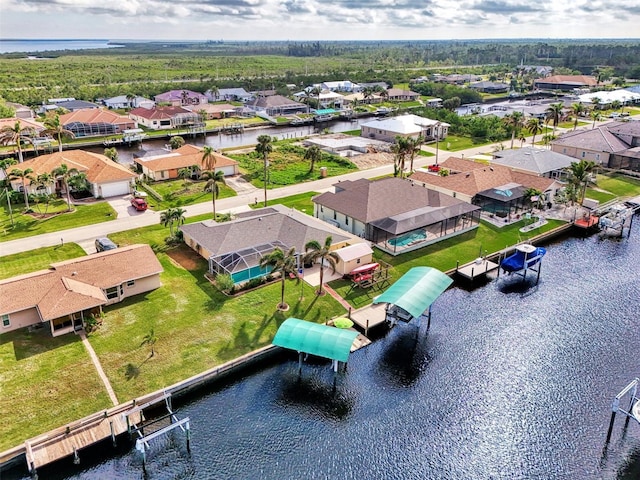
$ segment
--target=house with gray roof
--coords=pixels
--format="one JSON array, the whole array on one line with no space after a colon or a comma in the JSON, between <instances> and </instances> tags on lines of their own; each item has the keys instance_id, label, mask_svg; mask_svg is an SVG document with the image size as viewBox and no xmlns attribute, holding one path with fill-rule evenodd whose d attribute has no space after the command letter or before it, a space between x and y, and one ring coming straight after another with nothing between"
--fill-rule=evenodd
<instances>
[{"instance_id":1,"label":"house with gray roof","mask_svg":"<svg viewBox=\"0 0 640 480\"><path fill-rule=\"evenodd\" d=\"M259 267L260 258L269 254L277 247L285 251L295 246L300 268L306 244L314 239L322 245L327 237L332 237L332 250L363 242L360 238L338 229L334 226L297 211L278 205L271 207L259 209L239 214L236 219L229 222L218 223L213 221L207 221L180 226L185 243L209 262L209 273L214 274L225 273L230 275L237 284L269 273Z\"/></svg>"},{"instance_id":2,"label":"house with gray roof","mask_svg":"<svg viewBox=\"0 0 640 480\"><path fill-rule=\"evenodd\" d=\"M440 141L447 137L449 123L442 122L411 114L387 118L375 120L361 124L361 136L367 138L375 139L393 143L397 136L416 138L421 135L427 140L434 140L437 135Z\"/></svg>"},{"instance_id":3,"label":"house with gray roof","mask_svg":"<svg viewBox=\"0 0 640 480\"><path fill-rule=\"evenodd\" d=\"M629 149L632 146L626 142L612 132L605 126L601 126L596 128L585 130L578 130L566 133L555 140L551 142L551 150L581 160L592 161L599 165L608 166L612 155Z\"/></svg>"},{"instance_id":4,"label":"house with gray roof","mask_svg":"<svg viewBox=\"0 0 640 480\"><path fill-rule=\"evenodd\" d=\"M281 95L273 95L269 96L260 96L246 105L257 113L263 113L269 116L275 116L308 112L308 107L303 103L297 102Z\"/></svg>"},{"instance_id":5,"label":"house with gray roof","mask_svg":"<svg viewBox=\"0 0 640 480\"><path fill-rule=\"evenodd\" d=\"M397 178L386 178L376 181L361 179L354 181L343 181L334 185L335 192L326 192L314 197L314 217L337 226L343 230L371 241L379 248L393 255L410 251L477 228L480 216L480 208L435 190L419 186L410 181Z\"/></svg>"},{"instance_id":6,"label":"house with gray roof","mask_svg":"<svg viewBox=\"0 0 640 480\"><path fill-rule=\"evenodd\" d=\"M222 101L237 101L246 102L251 100L254 97L242 87L237 87L235 88L221 88L217 90L207 90L205 94L209 100L213 102Z\"/></svg>"},{"instance_id":7,"label":"house with gray roof","mask_svg":"<svg viewBox=\"0 0 640 480\"><path fill-rule=\"evenodd\" d=\"M504 166L516 171L544 177L563 180L566 176L566 171L575 160L575 158L547 149L531 147L523 147L525 148L500 151L493 153L493 158L490 163Z\"/></svg>"}]
</instances>

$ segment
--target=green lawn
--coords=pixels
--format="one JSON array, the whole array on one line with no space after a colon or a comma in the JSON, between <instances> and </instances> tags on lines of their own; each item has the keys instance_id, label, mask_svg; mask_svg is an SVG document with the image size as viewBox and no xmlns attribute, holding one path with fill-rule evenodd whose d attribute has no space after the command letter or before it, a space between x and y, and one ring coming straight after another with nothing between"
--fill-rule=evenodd
<instances>
[{"instance_id":1,"label":"green lawn","mask_svg":"<svg viewBox=\"0 0 640 480\"><path fill-rule=\"evenodd\" d=\"M640 180L619 175L597 175L597 184L598 188L608 191L617 196L623 197L640 195Z\"/></svg>"},{"instance_id":2,"label":"green lawn","mask_svg":"<svg viewBox=\"0 0 640 480\"><path fill-rule=\"evenodd\" d=\"M585 195L585 198L596 200L601 204L603 204L616 198L617 196L611 193L605 192L591 188L588 188Z\"/></svg>"},{"instance_id":3,"label":"green lawn","mask_svg":"<svg viewBox=\"0 0 640 480\"><path fill-rule=\"evenodd\" d=\"M481 143L475 143L471 137L465 137L461 136L449 135L444 140L440 141L438 146L442 150L452 151L456 151L463 150L480 146L485 145L493 143L489 141L479 142ZM435 148L435 141L429 144L430 147Z\"/></svg>"},{"instance_id":4,"label":"green lawn","mask_svg":"<svg viewBox=\"0 0 640 480\"><path fill-rule=\"evenodd\" d=\"M52 338L49 331L44 328L30 334L26 329L0 335L0 409L3 413L3 421L0 427L0 451L4 451L32 437L105 408L112 406L105 389L79 337L72 334Z\"/></svg>"},{"instance_id":5,"label":"green lawn","mask_svg":"<svg viewBox=\"0 0 640 480\"><path fill-rule=\"evenodd\" d=\"M550 230L565 223L557 220L549 220L548 223L526 234L519 232L519 228L525 226L525 220L500 228L482 221L478 229L396 257L374 249L374 259L382 261L391 265L390 272L393 283L411 268L415 266L431 266L444 272L455 268L458 261L462 264L470 262L481 254L496 252L519 242ZM352 283L346 280L338 279L329 284L352 305L357 308L364 306L372 301L362 289L355 289L346 295Z\"/></svg>"},{"instance_id":6,"label":"green lawn","mask_svg":"<svg viewBox=\"0 0 640 480\"><path fill-rule=\"evenodd\" d=\"M68 243L52 247L45 247L16 254L1 257L0 266L0 279L3 279L39 270L48 268L50 264L85 255L84 250L78 245L74 243Z\"/></svg>"},{"instance_id":7,"label":"green lawn","mask_svg":"<svg viewBox=\"0 0 640 480\"><path fill-rule=\"evenodd\" d=\"M318 192L309 192L271 200L268 199L267 204L268 206L278 204L304 212L311 215L313 214L314 203L310 200L314 196L318 195ZM254 209L263 207L265 203L260 201L256 204L251 204L250 207Z\"/></svg>"},{"instance_id":8,"label":"green lawn","mask_svg":"<svg viewBox=\"0 0 640 480\"><path fill-rule=\"evenodd\" d=\"M287 141L277 142L273 145L273 152L269 155L268 188L276 188L281 186L290 185L320 179L320 168L324 166L328 177L350 173L358 168L348 159L322 152L321 160L315 164L314 172L310 172L310 162L303 158L307 149L292 144L300 140ZM256 187L263 188L264 184L264 165L263 160L255 151L250 153L242 154L229 153L228 156L238 161L248 180Z\"/></svg>"},{"instance_id":9,"label":"green lawn","mask_svg":"<svg viewBox=\"0 0 640 480\"><path fill-rule=\"evenodd\" d=\"M54 216L42 219L35 215L19 213L24 209L24 205L12 205L15 224L12 228L9 212L5 204L0 211L0 242L18 239L77 227L109 221L116 218L116 213L107 202L99 202L91 204L74 206L74 211L66 213L66 203L62 200L56 200L48 212L52 212L55 208L64 212Z\"/></svg>"},{"instance_id":10,"label":"green lawn","mask_svg":"<svg viewBox=\"0 0 640 480\"><path fill-rule=\"evenodd\" d=\"M157 200L150 195L147 200L150 208L158 211L165 210L169 208L185 206L208 201L211 202L212 197L211 193L204 192L204 187L206 182L202 180L198 181L188 180L186 182L180 179L174 180L160 181L149 184L151 188L163 197L162 201ZM237 195L233 189L225 185L219 184L220 190L218 199L232 197ZM145 190L143 185L140 190Z\"/></svg>"}]
</instances>

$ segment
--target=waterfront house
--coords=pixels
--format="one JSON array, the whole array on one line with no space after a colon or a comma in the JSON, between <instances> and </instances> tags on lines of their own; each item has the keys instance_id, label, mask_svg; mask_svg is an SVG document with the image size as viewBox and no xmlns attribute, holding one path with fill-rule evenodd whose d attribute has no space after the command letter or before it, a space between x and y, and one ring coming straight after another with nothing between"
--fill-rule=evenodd
<instances>
[{"instance_id":1,"label":"waterfront house","mask_svg":"<svg viewBox=\"0 0 640 480\"><path fill-rule=\"evenodd\" d=\"M134 158L134 162L138 167L140 172L153 180L165 180L178 178L178 174L181 169L188 168L192 168L192 176L197 179L200 172L206 168L203 161L203 149L192 145L187 144L175 150L157 155ZM215 171L222 171L225 176L229 176L238 174L238 162L218 152L214 152L215 162Z\"/></svg>"},{"instance_id":2,"label":"waterfront house","mask_svg":"<svg viewBox=\"0 0 640 480\"><path fill-rule=\"evenodd\" d=\"M226 101L237 101L246 102L252 99L254 97L242 87L238 87L234 88L222 88L215 90L206 90L205 95L211 102Z\"/></svg>"},{"instance_id":3,"label":"waterfront house","mask_svg":"<svg viewBox=\"0 0 640 480\"><path fill-rule=\"evenodd\" d=\"M189 90L183 89L185 90L171 90L155 96L154 99L157 104L161 103L173 106L191 106L209 103L207 97L203 94Z\"/></svg>"},{"instance_id":4,"label":"waterfront house","mask_svg":"<svg viewBox=\"0 0 640 480\"><path fill-rule=\"evenodd\" d=\"M48 327L53 337L84 328L88 317L99 314L103 306L114 304L132 296L150 291L160 287L160 274L163 270L150 245L133 245L52 264L48 269L6 279L0 281L0 317L1 321L0 334L27 327Z\"/></svg>"},{"instance_id":5,"label":"waterfront house","mask_svg":"<svg viewBox=\"0 0 640 480\"><path fill-rule=\"evenodd\" d=\"M484 81L470 83L469 88L483 93L492 94L506 93L510 88L509 84L504 83L500 82Z\"/></svg>"},{"instance_id":6,"label":"waterfront house","mask_svg":"<svg viewBox=\"0 0 640 480\"><path fill-rule=\"evenodd\" d=\"M618 136L613 133L604 125L592 129L571 131L564 134L551 142L551 150L574 158L580 160L592 161L599 165L609 166L613 155L621 153L630 149L631 145Z\"/></svg>"},{"instance_id":7,"label":"waterfront house","mask_svg":"<svg viewBox=\"0 0 640 480\"><path fill-rule=\"evenodd\" d=\"M594 87L599 83L595 77L586 75L553 75L542 78L534 79L534 89L549 90L571 91L575 89L588 88Z\"/></svg>"},{"instance_id":8,"label":"waterfront house","mask_svg":"<svg viewBox=\"0 0 640 480\"><path fill-rule=\"evenodd\" d=\"M201 116L208 120L226 118L233 116L240 116L243 107L235 106L227 103L209 104L186 107L185 108Z\"/></svg>"},{"instance_id":9,"label":"waterfront house","mask_svg":"<svg viewBox=\"0 0 640 480\"><path fill-rule=\"evenodd\" d=\"M137 123L129 117L117 114L111 111L97 108L99 109L84 109L76 110L60 116L60 122L65 128L73 133L77 138L82 137L101 136L118 134L128 130L137 128Z\"/></svg>"},{"instance_id":10,"label":"waterfront house","mask_svg":"<svg viewBox=\"0 0 640 480\"><path fill-rule=\"evenodd\" d=\"M113 97L102 100L102 102L107 108L112 109L117 109L138 108L140 107L149 109L154 107L156 105L154 101L141 96L130 97L126 95L121 95Z\"/></svg>"},{"instance_id":11,"label":"waterfront house","mask_svg":"<svg viewBox=\"0 0 640 480\"><path fill-rule=\"evenodd\" d=\"M202 121L199 114L179 106L162 106L149 109L145 108L135 108L129 112L129 117L141 125L154 130L178 128L186 128L202 126Z\"/></svg>"},{"instance_id":12,"label":"waterfront house","mask_svg":"<svg viewBox=\"0 0 640 480\"><path fill-rule=\"evenodd\" d=\"M397 136L416 138L420 136L427 140L434 140L437 136L440 141L447 137L449 124L410 114L388 118L375 120L361 124L361 136L393 143Z\"/></svg>"},{"instance_id":13,"label":"waterfront house","mask_svg":"<svg viewBox=\"0 0 640 480\"><path fill-rule=\"evenodd\" d=\"M398 88L391 88L387 90L387 99L391 101L416 101L420 98L420 94L412 91Z\"/></svg>"},{"instance_id":14,"label":"waterfront house","mask_svg":"<svg viewBox=\"0 0 640 480\"><path fill-rule=\"evenodd\" d=\"M281 95L273 95L269 96L259 96L254 100L246 104L248 107L257 113L273 117L274 116L302 113L308 113L308 107L303 103L297 102Z\"/></svg>"},{"instance_id":15,"label":"waterfront house","mask_svg":"<svg viewBox=\"0 0 640 480\"><path fill-rule=\"evenodd\" d=\"M341 81L331 81L323 82L318 85L321 89L330 91L335 92L356 92L361 90L361 87L357 84L347 80Z\"/></svg>"},{"instance_id":16,"label":"waterfront house","mask_svg":"<svg viewBox=\"0 0 640 480\"><path fill-rule=\"evenodd\" d=\"M314 216L352 234L367 239L383 250L394 255L425 246L468 231L478 226L480 208L435 190L415 185L412 181L395 178L385 178L377 181L362 179L354 181L344 181L334 184L334 191L323 193L314 197Z\"/></svg>"},{"instance_id":17,"label":"waterfront house","mask_svg":"<svg viewBox=\"0 0 640 480\"><path fill-rule=\"evenodd\" d=\"M569 156L545 148L527 147L518 149L498 151L493 153L493 157L491 161L491 165L500 165L509 168L514 171L550 178L561 180L567 179L567 170L575 159Z\"/></svg>"},{"instance_id":18,"label":"waterfront house","mask_svg":"<svg viewBox=\"0 0 640 480\"><path fill-rule=\"evenodd\" d=\"M69 150L39 156L24 162L20 165L21 169L33 169L32 178L44 173L50 173L63 164L67 165L68 169L74 169L85 174L91 194L95 197L109 197L129 194L133 186L137 175L124 166L111 160L103 155L82 150ZM26 187L29 193L55 193L64 194L64 182L59 178L54 183L43 188L27 180ZM11 185L14 190L22 190L22 183L21 179L11 180Z\"/></svg>"}]
</instances>

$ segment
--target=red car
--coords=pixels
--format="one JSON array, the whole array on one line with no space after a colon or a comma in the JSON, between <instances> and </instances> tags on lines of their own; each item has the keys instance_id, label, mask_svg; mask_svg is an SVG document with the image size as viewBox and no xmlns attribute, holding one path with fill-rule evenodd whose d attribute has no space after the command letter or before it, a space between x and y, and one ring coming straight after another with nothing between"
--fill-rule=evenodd
<instances>
[{"instance_id":1,"label":"red car","mask_svg":"<svg viewBox=\"0 0 640 480\"><path fill-rule=\"evenodd\" d=\"M147 210L148 206L145 200L141 198L132 198L131 200L131 204L135 209L137 211L143 211Z\"/></svg>"}]
</instances>

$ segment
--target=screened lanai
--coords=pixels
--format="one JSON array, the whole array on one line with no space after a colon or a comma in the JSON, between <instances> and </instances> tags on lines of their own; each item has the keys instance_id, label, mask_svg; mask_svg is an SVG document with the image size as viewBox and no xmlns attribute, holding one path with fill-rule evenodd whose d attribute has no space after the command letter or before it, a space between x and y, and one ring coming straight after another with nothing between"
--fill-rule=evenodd
<instances>
[{"instance_id":1,"label":"screened lanai","mask_svg":"<svg viewBox=\"0 0 640 480\"><path fill-rule=\"evenodd\" d=\"M95 123L72 122L63 126L77 137L98 136L116 134L118 130L116 125L109 123L102 122Z\"/></svg>"},{"instance_id":2,"label":"screened lanai","mask_svg":"<svg viewBox=\"0 0 640 480\"><path fill-rule=\"evenodd\" d=\"M485 190L478 193L473 200L474 204L480 206L482 210L499 217L506 218L512 214L516 214L524 209L526 205L526 188L518 184L508 184L502 186Z\"/></svg>"},{"instance_id":3,"label":"screened lanai","mask_svg":"<svg viewBox=\"0 0 640 480\"><path fill-rule=\"evenodd\" d=\"M267 268L261 268L259 264L262 257L269 254L276 248L286 251L290 248L281 241L275 240L275 241L264 243L239 250L213 256L209 258L209 267L210 271L220 274L229 274L236 284L267 274L270 270Z\"/></svg>"}]
</instances>

